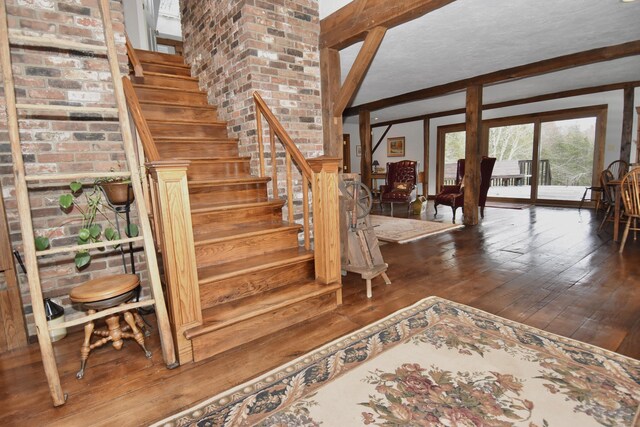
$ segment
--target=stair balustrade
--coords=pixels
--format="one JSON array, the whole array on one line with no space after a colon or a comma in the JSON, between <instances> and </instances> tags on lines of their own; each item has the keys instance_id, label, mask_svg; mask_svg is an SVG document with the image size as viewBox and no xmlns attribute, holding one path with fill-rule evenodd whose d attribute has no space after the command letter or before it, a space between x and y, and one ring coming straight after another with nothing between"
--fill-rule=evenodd
<instances>
[{"instance_id":1,"label":"stair balustrade","mask_svg":"<svg viewBox=\"0 0 640 427\"><path fill-rule=\"evenodd\" d=\"M338 173L341 159L321 156L311 159L306 159L260 95L255 91L253 95L256 110L257 132L259 151L260 177L266 177L264 141L265 131L262 120L263 118L268 126L273 197L278 196L278 178L276 140L285 148L285 158L288 222L294 223L293 163L298 168L302 176L302 198L304 243L306 250L311 247L309 200L309 185L311 182L314 235L315 273L316 279L326 284L341 283L339 220Z\"/></svg>"}]
</instances>

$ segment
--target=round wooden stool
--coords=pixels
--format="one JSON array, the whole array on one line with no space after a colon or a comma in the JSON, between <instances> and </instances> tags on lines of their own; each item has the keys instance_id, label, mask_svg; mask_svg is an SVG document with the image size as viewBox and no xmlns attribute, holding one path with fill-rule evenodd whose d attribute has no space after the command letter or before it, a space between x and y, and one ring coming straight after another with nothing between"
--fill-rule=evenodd
<instances>
[{"instance_id":1,"label":"round wooden stool","mask_svg":"<svg viewBox=\"0 0 640 427\"><path fill-rule=\"evenodd\" d=\"M87 310L88 316L98 311L118 306L130 300L134 295L139 283L139 277L133 274L122 274L102 277L88 281L74 288L69 295L72 302L81 304ZM86 362L92 349L100 347L110 341L116 350L121 350L124 338L133 338L143 349L147 358L151 358L151 353L145 348L144 335L141 331L145 330L145 323L137 312L124 311L123 315L127 325L121 328L119 313L114 314L105 318L107 329L94 330L95 324L91 321L84 326L85 335L81 350L81 367L76 376L79 379L83 378ZM92 334L103 337L92 344L91 339Z\"/></svg>"}]
</instances>

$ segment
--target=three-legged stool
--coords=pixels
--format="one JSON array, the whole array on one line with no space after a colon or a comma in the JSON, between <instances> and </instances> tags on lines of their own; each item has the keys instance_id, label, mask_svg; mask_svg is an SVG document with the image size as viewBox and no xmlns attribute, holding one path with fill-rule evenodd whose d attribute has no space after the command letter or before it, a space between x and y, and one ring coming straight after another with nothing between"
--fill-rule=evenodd
<instances>
[{"instance_id":1,"label":"three-legged stool","mask_svg":"<svg viewBox=\"0 0 640 427\"><path fill-rule=\"evenodd\" d=\"M139 283L139 277L133 274L122 274L102 277L88 281L74 288L69 295L72 302L81 304L87 310L88 316L99 311L118 306L130 300L134 295ZM94 330L95 326L93 320L86 324L84 328L85 335L81 350L81 367L76 376L79 379L83 378L86 362L91 351L111 341L112 345L116 350L121 350L123 343L123 339L133 338L143 349L147 358L151 358L151 353L145 348L144 337L145 324L140 315L135 311L124 311L123 315L126 325L121 327L119 312L104 318L108 328L104 329ZM92 335L103 337L91 344Z\"/></svg>"}]
</instances>

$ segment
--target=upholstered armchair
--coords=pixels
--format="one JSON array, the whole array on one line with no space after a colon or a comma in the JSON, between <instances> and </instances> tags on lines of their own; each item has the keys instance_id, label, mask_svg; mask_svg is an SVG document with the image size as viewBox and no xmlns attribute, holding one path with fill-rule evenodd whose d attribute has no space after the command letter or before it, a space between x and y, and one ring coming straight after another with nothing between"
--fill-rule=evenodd
<instances>
[{"instance_id":1,"label":"upholstered armchair","mask_svg":"<svg viewBox=\"0 0 640 427\"><path fill-rule=\"evenodd\" d=\"M406 160L393 163L387 163L387 173L384 185L380 186L380 199L381 203L389 203L391 207L391 216L393 216L393 205L397 203L408 203L408 212L410 212L412 200L412 193L416 186L417 178L417 161Z\"/></svg>"},{"instance_id":2,"label":"upholstered armchair","mask_svg":"<svg viewBox=\"0 0 640 427\"><path fill-rule=\"evenodd\" d=\"M436 195L434 204L435 212L437 216L437 206L441 204L446 205L451 207L453 212L453 221L455 224L456 211L458 207L463 207L464 203L464 191L463 180L465 169L465 159L458 159L456 179L456 185L445 185L440 192ZM480 166L481 179L479 193L479 204L481 216L484 219L484 208L486 203L488 191L491 183L491 177L496 160L496 158L483 157Z\"/></svg>"}]
</instances>

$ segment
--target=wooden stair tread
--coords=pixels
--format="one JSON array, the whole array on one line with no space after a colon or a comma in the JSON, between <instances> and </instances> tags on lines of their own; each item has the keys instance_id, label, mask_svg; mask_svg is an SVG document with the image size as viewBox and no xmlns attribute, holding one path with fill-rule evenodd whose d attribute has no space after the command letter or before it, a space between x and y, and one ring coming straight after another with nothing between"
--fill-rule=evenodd
<instances>
[{"instance_id":1,"label":"wooden stair tread","mask_svg":"<svg viewBox=\"0 0 640 427\"><path fill-rule=\"evenodd\" d=\"M189 187L191 188L195 187L210 186L218 186L239 184L266 183L272 179L268 177L261 178L261 177L248 176L250 177L238 177L222 179L217 179L197 180L189 181Z\"/></svg>"},{"instance_id":2,"label":"wooden stair tread","mask_svg":"<svg viewBox=\"0 0 640 427\"><path fill-rule=\"evenodd\" d=\"M163 61L159 59L139 58L141 64L158 65L160 65L175 68L187 69L191 69L190 65L184 64L184 62L182 63L173 62L169 61Z\"/></svg>"},{"instance_id":3,"label":"wooden stair tread","mask_svg":"<svg viewBox=\"0 0 640 427\"><path fill-rule=\"evenodd\" d=\"M154 105L171 106L175 106L175 103L171 101L166 101L150 100L140 99L139 102L142 105ZM196 109L218 110L216 106L195 104L186 106L184 105L180 105L181 108Z\"/></svg>"},{"instance_id":4,"label":"wooden stair tread","mask_svg":"<svg viewBox=\"0 0 640 427\"><path fill-rule=\"evenodd\" d=\"M178 75L151 71L144 71L144 76L149 76L160 77L176 79L183 80L188 80L196 82L199 82L199 79L195 77Z\"/></svg>"},{"instance_id":5,"label":"wooden stair tread","mask_svg":"<svg viewBox=\"0 0 640 427\"><path fill-rule=\"evenodd\" d=\"M280 308L295 304L312 297L333 292L341 288L339 283L327 285L318 283L312 280L281 287L259 294L222 304L203 310L203 325L185 331L185 338L190 339L247 320Z\"/></svg>"},{"instance_id":6,"label":"wooden stair tread","mask_svg":"<svg viewBox=\"0 0 640 427\"><path fill-rule=\"evenodd\" d=\"M196 124L205 125L224 126L228 125L226 121L222 121L216 120L218 121L208 120L178 120L174 119L170 120L150 119L146 119L148 124L168 124L185 125Z\"/></svg>"},{"instance_id":7,"label":"wooden stair tread","mask_svg":"<svg viewBox=\"0 0 640 427\"><path fill-rule=\"evenodd\" d=\"M300 232L302 227L298 224L290 224L282 222L261 222L249 224L239 224L234 227L225 230L204 232L194 235L195 244L196 246L221 242L241 238L255 237L261 235L293 230Z\"/></svg>"},{"instance_id":8,"label":"wooden stair tread","mask_svg":"<svg viewBox=\"0 0 640 427\"><path fill-rule=\"evenodd\" d=\"M136 89L150 89L162 91L167 91L185 93L189 93L207 95L199 89L190 89L178 88L163 86L149 85L142 83L132 83L133 87Z\"/></svg>"},{"instance_id":9,"label":"wooden stair tread","mask_svg":"<svg viewBox=\"0 0 640 427\"><path fill-rule=\"evenodd\" d=\"M222 162L220 163L229 162L245 162L251 160L251 157L247 156L223 157L216 157L212 156L208 157L205 156L201 157L176 156L175 159L182 160L188 160L192 162L205 163L215 163Z\"/></svg>"},{"instance_id":10,"label":"wooden stair tread","mask_svg":"<svg viewBox=\"0 0 640 427\"><path fill-rule=\"evenodd\" d=\"M201 142L224 143L232 143L237 144L238 140L237 138L231 138L209 137L202 137L180 136L159 136L153 138L156 142L160 141L161 142Z\"/></svg>"},{"instance_id":11,"label":"wooden stair tread","mask_svg":"<svg viewBox=\"0 0 640 427\"><path fill-rule=\"evenodd\" d=\"M294 264L310 260L314 258L313 252L300 247L272 252L245 259L216 265L202 267L198 268L199 285L208 283L258 271L290 264Z\"/></svg>"},{"instance_id":12,"label":"wooden stair tread","mask_svg":"<svg viewBox=\"0 0 640 427\"><path fill-rule=\"evenodd\" d=\"M203 214L229 210L235 210L258 207L271 207L278 208L283 206L285 202L284 200L270 200L272 201L254 202L243 202L237 203L223 202L218 204L204 203L200 206L195 204L191 204L191 211L192 215Z\"/></svg>"},{"instance_id":13,"label":"wooden stair tread","mask_svg":"<svg viewBox=\"0 0 640 427\"><path fill-rule=\"evenodd\" d=\"M140 56L148 57L150 56L158 58L162 58L171 59L175 61L177 60L184 63L184 57L181 55L162 52L153 51L142 49L134 48L134 51Z\"/></svg>"}]
</instances>

